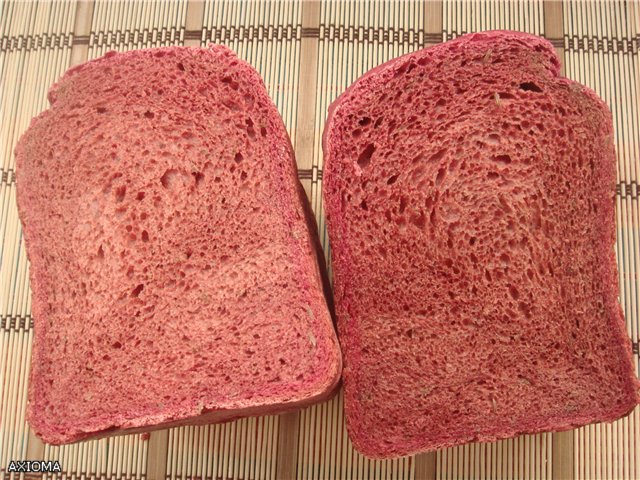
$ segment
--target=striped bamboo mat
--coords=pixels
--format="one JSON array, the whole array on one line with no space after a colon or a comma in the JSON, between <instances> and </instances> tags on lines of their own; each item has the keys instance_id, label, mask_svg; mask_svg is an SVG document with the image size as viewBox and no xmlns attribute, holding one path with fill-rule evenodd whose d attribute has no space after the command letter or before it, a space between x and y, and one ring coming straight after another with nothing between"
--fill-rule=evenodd
<instances>
[{"instance_id":1,"label":"striped bamboo mat","mask_svg":"<svg viewBox=\"0 0 640 480\"><path fill-rule=\"evenodd\" d=\"M0 478L5 477L11 460L59 460L63 478L92 479L344 479L482 479L487 478L522 479L640 479L640 410L613 425L594 425L570 432L529 436L488 444L475 444L392 461L371 461L354 452L344 429L342 396L292 415L246 419L222 425L178 428L152 433L149 438L133 435L58 447L43 446L25 424L26 383L33 335L27 265L16 208L13 147L33 116L47 107L46 90L69 66L110 51L167 45L205 45L211 42L227 44L260 71L290 133L297 155L300 177L316 213L325 253L328 249L321 198L322 178L321 134L329 102L363 72L395 56L470 32L489 29L515 29L543 35L553 42L564 64L564 74L593 88L610 105L614 116L618 157L617 211L617 252L620 271L621 299L638 364L640 241L640 218L638 197L640 122L638 113L640 5L629 1L570 2L488 0L475 2L454 0L366 2L362 1L288 2L253 1L209 2L177 0L148 2L65 1L0 3L0 117L1 172L0 193L0 401Z\"/></svg>"}]
</instances>

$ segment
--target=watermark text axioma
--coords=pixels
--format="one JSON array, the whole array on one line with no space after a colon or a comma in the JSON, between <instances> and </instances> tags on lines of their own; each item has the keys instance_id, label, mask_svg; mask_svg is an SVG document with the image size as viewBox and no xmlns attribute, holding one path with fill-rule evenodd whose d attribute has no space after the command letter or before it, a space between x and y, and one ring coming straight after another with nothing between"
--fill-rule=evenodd
<instances>
[{"instance_id":1,"label":"watermark text axioma","mask_svg":"<svg viewBox=\"0 0 640 480\"><path fill-rule=\"evenodd\" d=\"M62 471L59 461L32 461L27 460L23 461L11 461L6 469L7 473L61 473Z\"/></svg>"}]
</instances>

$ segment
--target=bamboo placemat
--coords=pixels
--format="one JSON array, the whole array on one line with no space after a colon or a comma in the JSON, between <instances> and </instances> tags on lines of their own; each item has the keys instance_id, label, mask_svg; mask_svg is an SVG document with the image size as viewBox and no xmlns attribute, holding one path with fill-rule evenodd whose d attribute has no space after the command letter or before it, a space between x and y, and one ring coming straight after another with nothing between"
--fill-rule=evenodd
<instances>
[{"instance_id":1,"label":"bamboo placemat","mask_svg":"<svg viewBox=\"0 0 640 480\"><path fill-rule=\"evenodd\" d=\"M173 1L143 2L0 2L0 106L1 126L0 233L2 248L0 255L0 477L5 477L10 460L59 460L64 473L59 478L88 479L340 479L482 479L486 478L561 479L640 479L640 410L613 425L596 425L564 433L529 436L488 444L474 444L392 461L370 461L353 450L344 429L342 396L298 413L241 420L223 425L178 428L152 433L148 439L136 434L60 447L44 446L25 425L26 386L33 330L27 264L16 207L13 147L32 117L47 107L46 90L69 66L111 51L167 45L205 45L211 42L227 44L260 71L290 133L297 156L300 177L315 212L325 253L329 252L321 198L322 178L321 134L329 103L363 72L391 58L468 32L492 29L515 29L542 35L552 41L563 61L565 75L593 88L610 106L614 115L618 164L617 205L617 249L622 302L638 368L640 240L640 217L638 199L640 120L638 113L640 5L627 1L580 2L495 1L404 1L244 2Z\"/></svg>"}]
</instances>

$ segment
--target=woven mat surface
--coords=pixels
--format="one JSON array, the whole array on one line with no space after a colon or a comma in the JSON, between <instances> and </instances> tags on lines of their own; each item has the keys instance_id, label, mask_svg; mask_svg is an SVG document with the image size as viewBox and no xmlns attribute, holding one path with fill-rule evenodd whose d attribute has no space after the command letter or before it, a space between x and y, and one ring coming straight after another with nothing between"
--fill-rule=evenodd
<instances>
[{"instance_id":1,"label":"woven mat surface","mask_svg":"<svg viewBox=\"0 0 640 480\"><path fill-rule=\"evenodd\" d=\"M173 1L147 2L0 2L0 148L0 240L0 477L5 477L11 460L58 460L63 473L57 478L100 479L345 479L516 479L640 479L640 410L612 425L595 425L564 433L529 436L488 444L474 444L391 461L371 461L354 452L344 429L342 396L298 413L248 419L222 425L178 428L152 433L149 438L133 435L57 447L43 445L30 431L24 420L30 352L33 333L27 263L16 207L13 147L32 117L47 107L46 89L70 66L110 51L169 45L205 45L211 42L227 44L260 71L290 133L296 151L300 177L316 213L322 241L328 256L328 245L321 200L322 176L321 135L329 103L363 72L395 56L450 39L467 32L494 29L515 29L542 35L552 41L562 59L565 75L593 88L613 109L618 159L617 209L617 252L622 303L638 367L640 220L638 194L640 123L638 112L640 5L629 1L570 2L534 1L425 1L225 2Z\"/></svg>"}]
</instances>

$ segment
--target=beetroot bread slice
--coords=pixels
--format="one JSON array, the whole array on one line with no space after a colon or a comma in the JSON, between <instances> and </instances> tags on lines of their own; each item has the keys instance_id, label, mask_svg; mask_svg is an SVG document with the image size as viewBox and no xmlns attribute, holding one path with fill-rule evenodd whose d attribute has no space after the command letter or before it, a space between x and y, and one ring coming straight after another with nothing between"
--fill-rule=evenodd
<instances>
[{"instance_id":1,"label":"beetroot bread slice","mask_svg":"<svg viewBox=\"0 0 640 480\"><path fill-rule=\"evenodd\" d=\"M629 413L638 402L638 385L618 297L614 242L615 160L611 114L605 104L589 89L559 76L559 61L551 45L539 37L513 32L489 32L473 34L392 60L361 77L332 104L324 135L324 198L331 244L338 329L344 360L345 405L348 431L357 449L369 457L393 457L476 441L489 441L526 433L564 430L593 422L614 420Z\"/></svg>"},{"instance_id":2,"label":"beetroot bread slice","mask_svg":"<svg viewBox=\"0 0 640 480\"><path fill-rule=\"evenodd\" d=\"M282 121L258 73L224 46L207 48L166 48L108 55L70 70L50 91L51 108L35 119L16 147L18 203L31 267L35 329L27 417L34 431L48 443L67 443L90 437L170 426L224 421L243 416L287 411L328 397L338 385L342 359L323 291L315 225L299 182L293 151Z\"/></svg>"}]
</instances>

